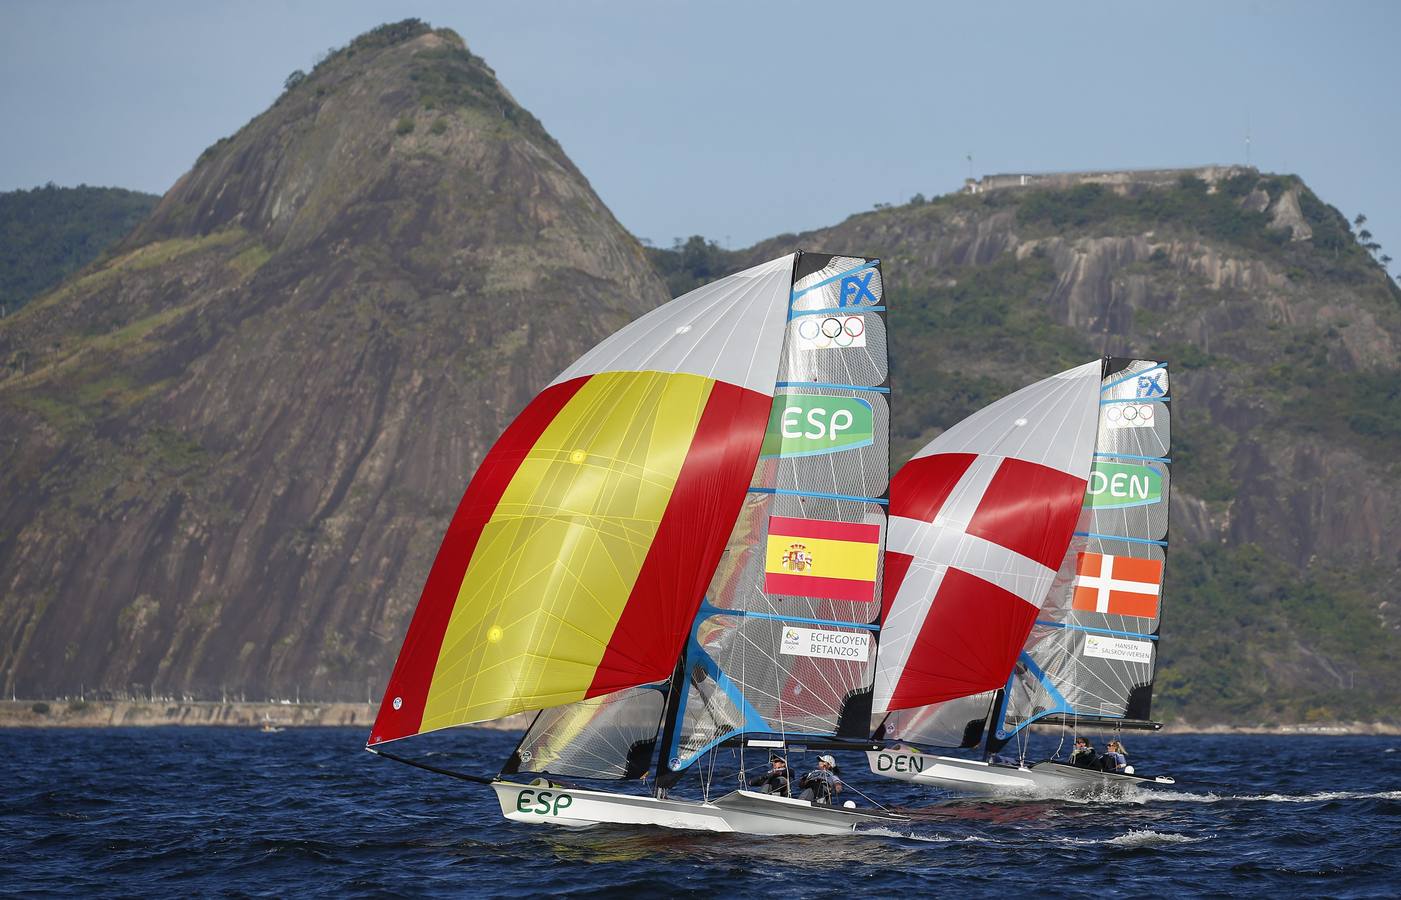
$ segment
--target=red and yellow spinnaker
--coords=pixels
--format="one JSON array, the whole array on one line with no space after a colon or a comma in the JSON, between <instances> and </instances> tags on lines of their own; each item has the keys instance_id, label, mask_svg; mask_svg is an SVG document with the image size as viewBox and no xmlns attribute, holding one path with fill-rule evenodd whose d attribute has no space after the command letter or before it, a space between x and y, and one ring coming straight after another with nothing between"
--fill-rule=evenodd
<instances>
[{"instance_id":1,"label":"red and yellow spinnaker","mask_svg":"<svg viewBox=\"0 0 1401 900\"><path fill-rule=\"evenodd\" d=\"M596 347L532 401L495 444L473 478L445 536L407 634L370 738L372 745L428 731L562 704L668 678L744 499L769 415L791 279L791 256L701 288L652 312Z\"/></svg>"}]
</instances>

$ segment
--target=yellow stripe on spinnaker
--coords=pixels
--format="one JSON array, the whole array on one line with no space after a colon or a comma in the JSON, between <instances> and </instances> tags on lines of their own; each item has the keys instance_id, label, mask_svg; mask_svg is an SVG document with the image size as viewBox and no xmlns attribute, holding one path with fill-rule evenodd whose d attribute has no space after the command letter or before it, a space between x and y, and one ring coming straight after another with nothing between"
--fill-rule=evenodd
<instances>
[{"instance_id":1,"label":"yellow stripe on spinnaker","mask_svg":"<svg viewBox=\"0 0 1401 900\"><path fill-rule=\"evenodd\" d=\"M609 372L591 376L547 427L510 482L477 543L453 608L425 705L422 732L583 699L631 591L669 501L714 381L696 375L653 372Z\"/></svg>"},{"instance_id":2,"label":"yellow stripe on spinnaker","mask_svg":"<svg viewBox=\"0 0 1401 900\"><path fill-rule=\"evenodd\" d=\"M876 575L879 545L873 543L777 535L768 535L764 570L771 573L874 581ZM784 557L796 544L801 544L811 563L801 570L785 565Z\"/></svg>"}]
</instances>

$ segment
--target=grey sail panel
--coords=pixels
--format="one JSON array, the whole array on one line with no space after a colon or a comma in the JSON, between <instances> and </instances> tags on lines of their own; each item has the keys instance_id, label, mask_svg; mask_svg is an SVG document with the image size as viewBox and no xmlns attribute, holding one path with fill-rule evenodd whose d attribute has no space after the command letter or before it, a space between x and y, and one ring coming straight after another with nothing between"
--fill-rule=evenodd
<instances>
[{"instance_id":1,"label":"grey sail panel","mask_svg":"<svg viewBox=\"0 0 1401 900\"><path fill-rule=\"evenodd\" d=\"M805 254L799 256L771 417L747 499L710 586L687 648L666 759L673 772L683 769L720 742L741 733L825 737L866 734L876 653L886 496L889 482L889 376L883 286L878 260Z\"/></svg>"},{"instance_id":2,"label":"grey sail panel","mask_svg":"<svg viewBox=\"0 0 1401 900\"><path fill-rule=\"evenodd\" d=\"M642 777L650 768L665 707L665 689L659 686L643 686L541 711L501 773L532 772L568 777L611 779L632 779Z\"/></svg>"},{"instance_id":3,"label":"grey sail panel","mask_svg":"<svg viewBox=\"0 0 1401 900\"><path fill-rule=\"evenodd\" d=\"M940 747L975 747L981 743L996 692L982 692L977 694L915 708L895 710L886 715L877 737L883 740L897 740L916 744Z\"/></svg>"},{"instance_id":4,"label":"grey sail panel","mask_svg":"<svg viewBox=\"0 0 1401 900\"><path fill-rule=\"evenodd\" d=\"M1171 398L1166 365L1148 360L1108 360L1103 384L1095 463L1075 539L1060 568L1008 686L996 737L1004 740L1034 721L1056 714L1064 719L1147 720L1150 716L1162 610L1170 486Z\"/></svg>"}]
</instances>

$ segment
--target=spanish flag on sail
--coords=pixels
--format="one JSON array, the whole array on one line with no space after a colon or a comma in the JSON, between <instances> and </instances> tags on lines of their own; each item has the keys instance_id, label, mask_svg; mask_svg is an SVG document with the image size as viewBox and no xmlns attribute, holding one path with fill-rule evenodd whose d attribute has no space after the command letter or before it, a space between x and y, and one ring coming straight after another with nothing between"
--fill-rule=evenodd
<instances>
[{"instance_id":1,"label":"spanish flag on sail","mask_svg":"<svg viewBox=\"0 0 1401 900\"><path fill-rule=\"evenodd\" d=\"M873 599L880 544L880 527L874 524L850 523L772 516L769 521L765 563L765 590L770 593L855 602L869 602Z\"/></svg>"},{"instance_id":2,"label":"spanish flag on sail","mask_svg":"<svg viewBox=\"0 0 1401 900\"><path fill-rule=\"evenodd\" d=\"M371 734L371 745L427 731L568 703L669 677L745 496L769 415L786 320L794 257L788 256L708 285L653 311L594 348L528 404L487 454L457 509L427 580Z\"/></svg>"}]
</instances>

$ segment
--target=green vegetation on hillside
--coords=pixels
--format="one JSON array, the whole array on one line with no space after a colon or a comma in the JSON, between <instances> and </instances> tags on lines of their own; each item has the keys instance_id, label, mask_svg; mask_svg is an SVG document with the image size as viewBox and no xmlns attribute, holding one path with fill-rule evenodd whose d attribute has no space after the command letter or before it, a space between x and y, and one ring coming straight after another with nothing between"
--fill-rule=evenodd
<instances>
[{"instance_id":1,"label":"green vegetation on hillside","mask_svg":"<svg viewBox=\"0 0 1401 900\"><path fill-rule=\"evenodd\" d=\"M90 187L60 188L51 183L39 188L0 193L0 314L12 314L26 302L58 284L64 278L98 257L105 249L124 236L153 209L159 197L123 189Z\"/></svg>"},{"instance_id":2,"label":"green vegetation on hillside","mask_svg":"<svg viewBox=\"0 0 1401 900\"><path fill-rule=\"evenodd\" d=\"M892 381L901 401L893 408L892 457L898 465L930 438L930 428L945 428L1044 373L1064 369L1098 355L1086 335L1054 322L1043 303L1056 281L1055 269L1044 254L1034 253L1021 261L1008 256L985 266L953 266L940 270L937 279L887 272L887 289L899 298L899 317L891 331ZM983 361L970 367L959 362L970 359Z\"/></svg>"},{"instance_id":3,"label":"green vegetation on hillside","mask_svg":"<svg viewBox=\"0 0 1401 900\"><path fill-rule=\"evenodd\" d=\"M1176 547L1169 557L1163 629L1163 653L1155 697L1154 718L1186 717L1195 722L1255 723L1401 719L1401 674L1392 657L1396 637L1381 617L1378 601L1366 587L1375 574L1321 564L1302 572L1251 543L1234 547L1208 545ZM1274 688L1286 671L1291 686L1283 692ZM1299 672L1307 673L1307 688L1297 686Z\"/></svg>"},{"instance_id":4,"label":"green vegetation on hillside","mask_svg":"<svg viewBox=\"0 0 1401 900\"><path fill-rule=\"evenodd\" d=\"M684 241L678 237L671 248L646 247L647 256L653 267L666 283L672 297L676 297L717 278L727 275L743 267L743 256L737 252L728 251L699 235L694 235Z\"/></svg>"},{"instance_id":5,"label":"green vegetation on hillside","mask_svg":"<svg viewBox=\"0 0 1401 900\"><path fill-rule=\"evenodd\" d=\"M1099 184L1085 184L1063 190L1035 189L1015 197L1018 222L1038 232L1055 233L1088 228L1103 234L1181 228L1201 237L1281 260L1292 277L1334 277L1352 281L1366 276L1373 257L1353 235L1344 215L1321 201L1296 176L1262 176L1243 172L1221 182L1215 191L1197 177L1185 174L1176 185L1121 193ZM1261 191L1273 200L1289 190L1296 190L1301 214L1314 234L1309 241L1292 241L1290 229L1271 227L1271 216L1245 202L1253 193ZM1006 202L1011 192L1004 191L994 202Z\"/></svg>"}]
</instances>

